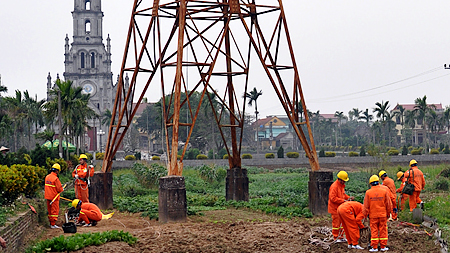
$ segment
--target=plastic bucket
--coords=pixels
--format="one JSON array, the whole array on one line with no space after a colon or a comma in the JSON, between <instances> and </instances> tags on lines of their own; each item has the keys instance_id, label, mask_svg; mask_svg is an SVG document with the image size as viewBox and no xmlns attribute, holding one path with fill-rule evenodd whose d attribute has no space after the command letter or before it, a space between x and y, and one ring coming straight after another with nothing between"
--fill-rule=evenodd
<instances>
[{"instance_id":1,"label":"plastic bucket","mask_svg":"<svg viewBox=\"0 0 450 253\"><path fill-rule=\"evenodd\" d=\"M77 232L77 228L75 224L76 223L70 222L66 223L65 222L62 226L64 233L75 233Z\"/></svg>"}]
</instances>

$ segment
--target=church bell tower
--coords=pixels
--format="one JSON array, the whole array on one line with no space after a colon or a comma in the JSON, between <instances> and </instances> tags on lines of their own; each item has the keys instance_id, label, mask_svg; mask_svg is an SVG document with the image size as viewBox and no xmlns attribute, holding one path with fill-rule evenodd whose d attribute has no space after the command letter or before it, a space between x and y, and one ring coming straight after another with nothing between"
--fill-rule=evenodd
<instances>
[{"instance_id":1,"label":"church bell tower","mask_svg":"<svg viewBox=\"0 0 450 253\"><path fill-rule=\"evenodd\" d=\"M111 59L111 48L109 34L106 40L106 48L103 42L103 13L101 9L101 0L74 0L74 9L72 13L73 19L73 41L69 46L69 38L66 34L65 43L65 66L64 79L72 81L74 87L83 87L83 93L90 94L91 97L89 105L100 117L107 110L112 111L116 92L115 87L112 82ZM88 132L88 137L86 141L87 150L95 150L102 151L101 143L106 137L102 133L106 132L109 126L101 125L100 121L97 119L88 122L92 128Z\"/></svg>"}]
</instances>

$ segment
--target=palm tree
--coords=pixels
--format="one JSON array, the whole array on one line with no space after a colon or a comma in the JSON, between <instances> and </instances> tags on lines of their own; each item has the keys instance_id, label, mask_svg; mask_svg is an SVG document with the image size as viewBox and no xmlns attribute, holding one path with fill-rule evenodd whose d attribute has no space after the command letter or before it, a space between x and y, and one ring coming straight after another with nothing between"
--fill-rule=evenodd
<instances>
[{"instance_id":1,"label":"palm tree","mask_svg":"<svg viewBox=\"0 0 450 253\"><path fill-rule=\"evenodd\" d=\"M427 143L426 122L426 116L428 112L429 112L431 108L429 106L426 101L427 98L426 95L422 98L416 98L415 101L414 111L416 114L418 120L422 122L423 141L425 148L427 147Z\"/></svg>"},{"instance_id":2,"label":"palm tree","mask_svg":"<svg viewBox=\"0 0 450 253\"><path fill-rule=\"evenodd\" d=\"M442 116L442 118L446 127L447 131L447 133L449 132L450 128L450 107L447 107L444 112Z\"/></svg>"},{"instance_id":3,"label":"palm tree","mask_svg":"<svg viewBox=\"0 0 450 253\"><path fill-rule=\"evenodd\" d=\"M401 128L402 126L401 133L401 143L403 143L405 142L404 133L403 134L404 130L405 121L404 123L405 112L405 108L401 105L397 105L397 107L395 107L399 110L394 112L394 116L399 117Z\"/></svg>"},{"instance_id":4,"label":"palm tree","mask_svg":"<svg viewBox=\"0 0 450 253\"><path fill-rule=\"evenodd\" d=\"M427 116L426 115L428 126L428 127L434 135L434 146L436 149L437 139L437 133L441 128L442 126L441 121L442 123L441 117L437 114L435 110L430 109Z\"/></svg>"},{"instance_id":5,"label":"palm tree","mask_svg":"<svg viewBox=\"0 0 450 253\"><path fill-rule=\"evenodd\" d=\"M376 114L377 118L379 118L383 127L383 132L382 130L383 136L383 140L385 140L385 132L386 122L388 114L388 108L390 107L389 102L390 101L383 102L383 100L380 104L380 102L376 102L375 106L378 106L373 109L373 112L377 113Z\"/></svg>"},{"instance_id":6,"label":"palm tree","mask_svg":"<svg viewBox=\"0 0 450 253\"><path fill-rule=\"evenodd\" d=\"M12 126L14 131L14 150L17 151L17 146L18 142L17 139L18 133L24 132L23 131L23 123L25 116L25 110L22 99L22 95L21 91L17 90L15 92L15 97L5 97L5 102L7 113L12 122Z\"/></svg>"},{"instance_id":7,"label":"palm tree","mask_svg":"<svg viewBox=\"0 0 450 253\"><path fill-rule=\"evenodd\" d=\"M416 116L414 112L409 110L405 112L405 125L413 130L414 130L414 144L418 144L417 132L415 128L416 124Z\"/></svg>"},{"instance_id":8,"label":"palm tree","mask_svg":"<svg viewBox=\"0 0 450 253\"><path fill-rule=\"evenodd\" d=\"M24 98L23 99L23 104L25 112L24 119L24 120L27 124L28 132L28 138L29 148L31 148L31 137L32 133L31 128L34 123L34 129L36 134L38 130L38 126L41 127L44 125L43 113L41 108L45 101L44 99L39 101L37 99L37 94L35 98L30 97L29 93L30 92L26 91L23 94Z\"/></svg>"},{"instance_id":9,"label":"palm tree","mask_svg":"<svg viewBox=\"0 0 450 253\"><path fill-rule=\"evenodd\" d=\"M37 139L40 139L46 142L46 141L50 141L51 143L51 149L53 153L53 145L55 133L54 131L49 129L46 129L42 132L34 134Z\"/></svg>"},{"instance_id":10,"label":"palm tree","mask_svg":"<svg viewBox=\"0 0 450 253\"><path fill-rule=\"evenodd\" d=\"M358 119L362 119L362 120L366 121L367 126L369 126L370 121L373 119L373 115L369 114L369 110L367 107L366 109L363 113L362 111L362 116L359 116Z\"/></svg>"},{"instance_id":11,"label":"palm tree","mask_svg":"<svg viewBox=\"0 0 450 253\"><path fill-rule=\"evenodd\" d=\"M250 92L246 92L244 95L244 98L248 98L249 99L248 104L251 107L254 101L255 107L255 122L259 121L258 120L258 115L259 113L257 107L257 100L262 94L262 90L258 92L256 88L255 86ZM257 150L259 150L259 142L258 129L256 126L256 130L257 146Z\"/></svg>"},{"instance_id":12,"label":"palm tree","mask_svg":"<svg viewBox=\"0 0 450 253\"><path fill-rule=\"evenodd\" d=\"M362 111L357 108L352 108L354 109L350 110L348 114L349 114L350 121L351 119L352 121L354 117L357 122L358 120L359 119L362 112Z\"/></svg>"},{"instance_id":13,"label":"palm tree","mask_svg":"<svg viewBox=\"0 0 450 253\"><path fill-rule=\"evenodd\" d=\"M340 134L341 142L341 147L342 145L342 135L341 128L342 122L346 117L342 111L341 112L337 111L336 111L334 115L334 116L338 118L339 136Z\"/></svg>"}]
</instances>

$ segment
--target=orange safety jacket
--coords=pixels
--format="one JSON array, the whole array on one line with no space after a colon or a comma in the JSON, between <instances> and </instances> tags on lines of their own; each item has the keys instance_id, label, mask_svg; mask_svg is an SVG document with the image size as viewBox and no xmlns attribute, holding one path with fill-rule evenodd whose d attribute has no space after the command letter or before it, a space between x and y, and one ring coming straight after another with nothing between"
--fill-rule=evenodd
<instances>
[{"instance_id":1,"label":"orange safety jacket","mask_svg":"<svg viewBox=\"0 0 450 253\"><path fill-rule=\"evenodd\" d=\"M402 182L400 186L396 191L397 193L401 193L404 187L406 180L407 179L403 177L401 180L401 182Z\"/></svg>"},{"instance_id":2,"label":"orange safety jacket","mask_svg":"<svg viewBox=\"0 0 450 253\"><path fill-rule=\"evenodd\" d=\"M363 204L360 203L356 201L348 201L342 204L338 207L339 211L340 212L344 212L349 214L355 217L356 221L357 225L358 223L359 228L363 228L364 226L362 223L362 219L364 218L363 213Z\"/></svg>"},{"instance_id":3,"label":"orange safety jacket","mask_svg":"<svg viewBox=\"0 0 450 253\"><path fill-rule=\"evenodd\" d=\"M414 184L415 188L415 191L421 191L425 186L425 181L423 173L419 170L417 166L414 166L404 173L404 178L409 181L409 182ZM409 179L408 180L408 175L409 177ZM413 172L410 171L413 170ZM411 177L410 175L411 172ZM414 179L413 177L414 175Z\"/></svg>"},{"instance_id":4,"label":"orange safety jacket","mask_svg":"<svg viewBox=\"0 0 450 253\"><path fill-rule=\"evenodd\" d=\"M330 187L329 191L328 206L328 212L331 214L337 214L337 208L348 199L350 198L345 192L345 184L341 184L337 179Z\"/></svg>"},{"instance_id":5,"label":"orange safety jacket","mask_svg":"<svg viewBox=\"0 0 450 253\"><path fill-rule=\"evenodd\" d=\"M384 185L389 188L390 191L395 197L396 193L396 189L395 185L394 180L388 177L386 177L383 181L383 185Z\"/></svg>"},{"instance_id":6,"label":"orange safety jacket","mask_svg":"<svg viewBox=\"0 0 450 253\"><path fill-rule=\"evenodd\" d=\"M392 204L393 207L396 203L396 193L393 194L387 186L383 185L380 186L386 189L385 190L389 193L388 194L389 198Z\"/></svg>"},{"instance_id":7,"label":"orange safety jacket","mask_svg":"<svg viewBox=\"0 0 450 253\"><path fill-rule=\"evenodd\" d=\"M389 216L392 211L392 205L389 194L389 190L381 185L371 186L371 189L367 190L365 195L364 202L363 216L365 217L369 216L369 218L385 218Z\"/></svg>"},{"instance_id":8,"label":"orange safety jacket","mask_svg":"<svg viewBox=\"0 0 450 253\"><path fill-rule=\"evenodd\" d=\"M83 216L88 216L86 217L90 220L100 221L101 220L103 215L101 211L98 207L98 206L92 203L83 203L81 204L80 217Z\"/></svg>"},{"instance_id":9,"label":"orange safety jacket","mask_svg":"<svg viewBox=\"0 0 450 253\"><path fill-rule=\"evenodd\" d=\"M52 172L46 176L45 181L45 199L49 200L53 200L57 194L63 191L63 188L59 179L56 173L54 172Z\"/></svg>"},{"instance_id":10,"label":"orange safety jacket","mask_svg":"<svg viewBox=\"0 0 450 253\"><path fill-rule=\"evenodd\" d=\"M72 177L76 178L75 177L75 175L78 175L78 179L75 180L75 184L78 185L86 186L87 184L87 180L88 178L93 176L94 174L94 169L92 166L88 166L87 164L84 165L78 164L72 173ZM88 171L88 167L89 169L89 174Z\"/></svg>"}]
</instances>

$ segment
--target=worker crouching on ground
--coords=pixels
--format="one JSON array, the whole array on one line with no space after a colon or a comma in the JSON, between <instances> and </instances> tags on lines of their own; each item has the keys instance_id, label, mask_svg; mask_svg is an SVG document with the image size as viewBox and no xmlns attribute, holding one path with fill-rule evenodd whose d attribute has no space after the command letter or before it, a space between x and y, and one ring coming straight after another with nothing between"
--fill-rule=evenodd
<instances>
[{"instance_id":1,"label":"worker crouching on ground","mask_svg":"<svg viewBox=\"0 0 450 253\"><path fill-rule=\"evenodd\" d=\"M98 221L102 220L103 215L101 211L95 204L91 203L82 203L84 202L78 199L76 199L72 201L72 206L78 210L80 211L78 219L77 225L83 225L87 227L96 225Z\"/></svg>"},{"instance_id":2,"label":"worker crouching on ground","mask_svg":"<svg viewBox=\"0 0 450 253\"><path fill-rule=\"evenodd\" d=\"M412 183L414 186L414 191L412 195L410 195L410 196L409 204L410 208L411 213L417 206L417 204L421 204L422 205L423 203L419 196L422 190L425 186L425 181L424 176L421 170L418 169L416 160L411 160L410 163L410 169L404 173L404 176L407 182Z\"/></svg>"},{"instance_id":3,"label":"worker crouching on ground","mask_svg":"<svg viewBox=\"0 0 450 253\"><path fill-rule=\"evenodd\" d=\"M338 215L343 227L348 243L348 249L365 249L358 244L360 236L360 228L364 228L364 225L362 224L362 220L364 216L363 213L363 204L355 201L347 201L339 206L337 210Z\"/></svg>"},{"instance_id":4,"label":"worker crouching on ground","mask_svg":"<svg viewBox=\"0 0 450 253\"><path fill-rule=\"evenodd\" d=\"M58 218L59 212L59 194L64 190L58 177L58 174L61 170L61 166L56 162L51 169L51 173L45 177L45 198L47 201L48 217L50 224L51 228L60 228L55 224Z\"/></svg>"},{"instance_id":5,"label":"worker crouching on ground","mask_svg":"<svg viewBox=\"0 0 450 253\"><path fill-rule=\"evenodd\" d=\"M81 154L79 160L80 165L79 163L76 167L72 173L72 177L74 178L75 192L75 196L76 198L81 200L85 203L89 203L89 178L93 176L94 174L94 167L91 165L87 166L87 157L85 154Z\"/></svg>"},{"instance_id":6,"label":"worker crouching on ground","mask_svg":"<svg viewBox=\"0 0 450 253\"><path fill-rule=\"evenodd\" d=\"M332 219L332 232L335 242L344 242L348 241L344 237L344 233L343 228L341 225L341 221L337 212L338 207L343 203L347 201L351 201L355 198L348 196L345 192L345 182L349 181L348 174L344 171L340 171L337 175L337 180L330 186L329 193L328 207L328 211L331 215Z\"/></svg>"},{"instance_id":7,"label":"worker crouching on ground","mask_svg":"<svg viewBox=\"0 0 450 253\"><path fill-rule=\"evenodd\" d=\"M397 211L396 194L396 188L393 179L389 178L386 171L383 170L379 172L379 177L382 181L382 185L386 186L389 191L390 195L391 203L392 207L393 207L391 215L393 220L397 220L397 215L398 209Z\"/></svg>"},{"instance_id":8,"label":"worker crouching on ground","mask_svg":"<svg viewBox=\"0 0 450 253\"><path fill-rule=\"evenodd\" d=\"M392 211L392 207L388 190L380 185L379 184L379 177L376 175L372 175L369 180L371 187L372 188L366 191L364 200L363 217L369 216L370 221L371 237L371 247L370 252L378 252L378 244L380 244L381 251L386 251L390 249L387 247L388 237L387 224L387 220L389 216Z\"/></svg>"},{"instance_id":9,"label":"worker crouching on ground","mask_svg":"<svg viewBox=\"0 0 450 253\"><path fill-rule=\"evenodd\" d=\"M402 182L401 183L400 187L396 190L396 192L401 194L400 197L400 210L404 210L405 206L405 202L409 197L409 195L401 192L403 189L405 184L406 178L404 178L404 173L401 171L400 170L397 174L397 180Z\"/></svg>"}]
</instances>

